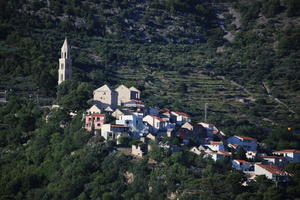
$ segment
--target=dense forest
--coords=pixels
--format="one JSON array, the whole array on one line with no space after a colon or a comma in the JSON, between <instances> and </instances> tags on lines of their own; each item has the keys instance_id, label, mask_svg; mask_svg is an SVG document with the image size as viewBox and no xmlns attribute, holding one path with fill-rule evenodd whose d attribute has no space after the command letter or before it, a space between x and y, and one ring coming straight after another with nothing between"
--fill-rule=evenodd
<instances>
[{"instance_id":1,"label":"dense forest","mask_svg":"<svg viewBox=\"0 0 300 200\"><path fill-rule=\"evenodd\" d=\"M135 86L142 91L142 97L148 105L171 108L188 112L196 122L203 120L203 105L208 102L208 120L218 126L228 135L240 134L257 138L268 151L286 148L300 148L299 128L300 54L300 2L296 0L232 0L228 1L188 0L115 0L111 1L105 0L32 0L0 0L0 90L5 91L8 102L0 104L0 199L220 199L300 199L300 164L289 164L285 170L292 174L292 180L289 184L275 185L264 177L247 186L240 185L245 181L245 175L231 168L231 163L226 159L218 162L187 152L172 153L159 148L154 144L153 151L139 161L116 151L115 144L98 141L82 128L81 114L87 108L94 89L106 83L114 87L121 83ZM66 36L72 45L73 79L57 86L57 75L59 50ZM65 109L54 111L46 107L58 103ZM70 118L69 111L77 111L77 117ZM223 36L229 33L233 36L229 39Z\"/></svg>"}]
</instances>

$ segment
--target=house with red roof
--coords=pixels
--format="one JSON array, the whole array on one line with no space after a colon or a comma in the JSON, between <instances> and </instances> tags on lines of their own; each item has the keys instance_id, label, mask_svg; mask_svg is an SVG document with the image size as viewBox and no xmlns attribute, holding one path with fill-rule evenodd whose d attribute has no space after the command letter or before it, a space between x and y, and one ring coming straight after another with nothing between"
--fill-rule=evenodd
<instances>
[{"instance_id":1,"label":"house with red roof","mask_svg":"<svg viewBox=\"0 0 300 200\"><path fill-rule=\"evenodd\" d=\"M267 156L260 156L261 160L262 158L262 163L264 164L271 165L275 165L281 168L283 168L285 163L285 158L282 156L269 156L265 155Z\"/></svg>"},{"instance_id":2,"label":"house with red roof","mask_svg":"<svg viewBox=\"0 0 300 200\"><path fill-rule=\"evenodd\" d=\"M288 173L282 170L278 167L274 165L256 164L255 165L254 169L255 167L254 174L257 175L265 175L267 178L277 182L285 182L289 181L290 178Z\"/></svg>"},{"instance_id":3,"label":"house with red roof","mask_svg":"<svg viewBox=\"0 0 300 200\"><path fill-rule=\"evenodd\" d=\"M149 126L150 128L150 132L155 133L157 133L159 131L163 131L168 129L170 125L169 119L167 118L161 118L157 116L153 115L148 115L143 118L143 122L146 122Z\"/></svg>"},{"instance_id":4,"label":"house with red roof","mask_svg":"<svg viewBox=\"0 0 300 200\"><path fill-rule=\"evenodd\" d=\"M227 139L228 146L236 146L244 148L247 151L257 151L257 140L255 138L243 136L239 136L235 135Z\"/></svg>"},{"instance_id":5,"label":"house with red roof","mask_svg":"<svg viewBox=\"0 0 300 200\"><path fill-rule=\"evenodd\" d=\"M206 145L207 147L213 151L225 151L225 147L222 141L210 141L208 145Z\"/></svg>"},{"instance_id":6,"label":"house with red roof","mask_svg":"<svg viewBox=\"0 0 300 200\"><path fill-rule=\"evenodd\" d=\"M175 122L176 124L181 125L187 122L191 122L191 118L189 114L188 116L188 114L183 112L179 112L171 111L171 116L173 116L175 120Z\"/></svg>"},{"instance_id":7,"label":"house with red roof","mask_svg":"<svg viewBox=\"0 0 300 200\"><path fill-rule=\"evenodd\" d=\"M121 136L130 136L128 135L129 127L125 125L123 125L103 124L101 127L101 136L103 136L106 140L110 138L112 139L116 139Z\"/></svg>"},{"instance_id":8,"label":"house with red roof","mask_svg":"<svg viewBox=\"0 0 300 200\"><path fill-rule=\"evenodd\" d=\"M209 151L205 151L205 152L207 156L211 156L211 158L215 161L219 160L226 157L231 158L232 154L230 152L220 151L215 152Z\"/></svg>"},{"instance_id":9,"label":"house with red roof","mask_svg":"<svg viewBox=\"0 0 300 200\"><path fill-rule=\"evenodd\" d=\"M244 160L239 160L236 159L232 160L232 168L236 169L237 170L244 171L242 172L250 171L254 171L254 166L253 164L249 162Z\"/></svg>"},{"instance_id":10,"label":"house with red roof","mask_svg":"<svg viewBox=\"0 0 300 200\"><path fill-rule=\"evenodd\" d=\"M300 150L292 149L284 149L286 150L274 151L273 154L277 155L281 155L285 158L287 162L300 162Z\"/></svg>"},{"instance_id":11,"label":"house with red roof","mask_svg":"<svg viewBox=\"0 0 300 200\"><path fill-rule=\"evenodd\" d=\"M97 131L98 131L102 128L101 127L105 122L105 115L103 114L96 113L92 114L85 116L85 129L88 131L92 131L93 129Z\"/></svg>"}]
</instances>

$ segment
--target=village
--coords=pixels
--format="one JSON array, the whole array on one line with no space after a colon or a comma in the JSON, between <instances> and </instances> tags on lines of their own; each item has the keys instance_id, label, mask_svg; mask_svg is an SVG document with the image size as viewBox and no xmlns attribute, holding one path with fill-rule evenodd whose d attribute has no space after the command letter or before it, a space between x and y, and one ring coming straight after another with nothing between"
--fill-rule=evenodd
<instances>
[{"instance_id":1,"label":"village","mask_svg":"<svg viewBox=\"0 0 300 200\"><path fill-rule=\"evenodd\" d=\"M103 141L115 141L120 152L125 152L136 158L141 158L151 151L153 142L161 148L168 149L172 152L189 151L203 157L209 157L215 161L223 159L230 159L232 164L233 169L239 170L248 175L248 182L254 180L256 176L263 175L277 183L280 182L288 182L291 176L287 172L283 171L283 167L290 162L300 162L300 150L292 149L285 149L268 153L264 152L256 138L234 135L229 137L214 125L207 122L192 122L191 116L187 113L171 110L167 108L157 108L147 106L141 98L141 91L133 86L128 87L123 84L114 89L106 85L104 85L93 91L92 105L83 116L84 125L84 129L94 135L93 139ZM66 39L61 50L61 57L59 61L59 70L58 85L64 81L71 79L72 75L70 49ZM242 152L244 159L235 159L234 153L238 152Z\"/></svg>"}]
</instances>

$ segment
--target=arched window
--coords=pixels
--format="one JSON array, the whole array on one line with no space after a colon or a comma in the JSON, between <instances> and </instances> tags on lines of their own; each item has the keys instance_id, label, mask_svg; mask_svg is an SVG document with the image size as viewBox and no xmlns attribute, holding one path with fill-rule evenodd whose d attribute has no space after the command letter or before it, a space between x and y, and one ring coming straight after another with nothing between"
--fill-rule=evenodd
<instances>
[{"instance_id":1,"label":"arched window","mask_svg":"<svg viewBox=\"0 0 300 200\"><path fill-rule=\"evenodd\" d=\"M65 51L65 57L66 59L67 57L66 54L67 55Z\"/></svg>"},{"instance_id":2,"label":"arched window","mask_svg":"<svg viewBox=\"0 0 300 200\"><path fill-rule=\"evenodd\" d=\"M64 64L62 62L61 67L62 70L64 68Z\"/></svg>"},{"instance_id":3,"label":"arched window","mask_svg":"<svg viewBox=\"0 0 300 200\"><path fill-rule=\"evenodd\" d=\"M63 81L63 74L61 74L61 79L59 80Z\"/></svg>"}]
</instances>

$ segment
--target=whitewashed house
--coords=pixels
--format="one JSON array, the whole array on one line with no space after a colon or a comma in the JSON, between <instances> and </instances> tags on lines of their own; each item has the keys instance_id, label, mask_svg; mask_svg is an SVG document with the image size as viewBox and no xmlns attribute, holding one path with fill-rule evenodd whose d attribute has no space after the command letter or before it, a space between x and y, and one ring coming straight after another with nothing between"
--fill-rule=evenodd
<instances>
[{"instance_id":1,"label":"whitewashed house","mask_svg":"<svg viewBox=\"0 0 300 200\"><path fill-rule=\"evenodd\" d=\"M133 133L133 137L139 137L148 133L148 127L144 124L143 119L143 114L141 113L134 113L130 115L123 115L119 117L119 120L116 120L116 124L120 125L124 125L129 127L130 131Z\"/></svg>"},{"instance_id":2,"label":"whitewashed house","mask_svg":"<svg viewBox=\"0 0 300 200\"><path fill-rule=\"evenodd\" d=\"M181 125L187 122L191 122L191 118L190 115L186 114L187 113L179 112L171 111L171 115L175 117L176 123L176 124Z\"/></svg>"},{"instance_id":3,"label":"whitewashed house","mask_svg":"<svg viewBox=\"0 0 300 200\"><path fill-rule=\"evenodd\" d=\"M213 151L225 151L225 147L222 141L210 141L208 145L205 145Z\"/></svg>"},{"instance_id":4,"label":"whitewashed house","mask_svg":"<svg viewBox=\"0 0 300 200\"><path fill-rule=\"evenodd\" d=\"M247 151L257 151L257 140L255 138L242 136L235 136L237 135L233 136L227 139L228 146L229 145L237 145L243 148Z\"/></svg>"},{"instance_id":5,"label":"whitewashed house","mask_svg":"<svg viewBox=\"0 0 300 200\"><path fill-rule=\"evenodd\" d=\"M219 160L223 158L228 157L230 158L232 155L230 152L221 151L215 152L206 151L206 153L207 153L205 157L210 156L211 156L211 158L215 161Z\"/></svg>"},{"instance_id":6,"label":"whitewashed house","mask_svg":"<svg viewBox=\"0 0 300 200\"><path fill-rule=\"evenodd\" d=\"M103 124L101 127L101 136L102 136L107 140L109 138L113 139L117 139L120 136L128 136L128 133L129 127L124 125L117 125L107 124Z\"/></svg>"},{"instance_id":7,"label":"whitewashed house","mask_svg":"<svg viewBox=\"0 0 300 200\"><path fill-rule=\"evenodd\" d=\"M289 177L290 178L288 173L282 170L278 167L274 165L273 165L255 164L255 172L254 170L255 175L265 175L267 178L277 182L285 182L289 181Z\"/></svg>"},{"instance_id":8,"label":"whitewashed house","mask_svg":"<svg viewBox=\"0 0 300 200\"><path fill-rule=\"evenodd\" d=\"M148 115L144 117L143 120L145 122L150 126L150 132L157 133L159 131L167 130L167 128L168 128L170 124L168 120L169 119L163 119L159 117L152 115Z\"/></svg>"},{"instance_id":9,"label":"whitewashed house","mask_svg":"<svg viewBox=\"0 0 300 200\"><path fill-rule=\"evenodd\" d=\"M232 161L232 168L233 168L237 170L245 172L248 171L253 171L254 169L253 163L252 165L250 162L243 160L239 160L235 159L233 160Z\"/></svg>"},{"instance_id":10,"label":"whitewashed house","mask_svg":"<svg viewBox=\"0 0 300 200\"><path fill-rule=\"evenodd\" d=\"M95 105L91 106L87 111L86 110L87 114L91 115L89 114L100 114L101 112L101 108L99 106Z\"/></svg>"},{"instance_id":11,"label":"whitewashed house","mask_svg":"<svg viewBox=\"0 0 300 200\"><path fill-rule=\"evenodd\" d=\"M281 155L285 158L287 162L300 162L300 150L292 149L285 149L287 150L274 151L273 154L277 155Z\"/></svg>"},{"instance_id":12,"label":"whitewashed house","mask_svg":"<svg viewBox=\"0 0 300 200\"><path fill-rule=\"evenodd\" d=\"M262 159L262 163L264 164L271 165L275 165L281 168L283 168L285 164L285 158L282 156L261 156L260 158Z\"/></svg>"}]
</instances>

